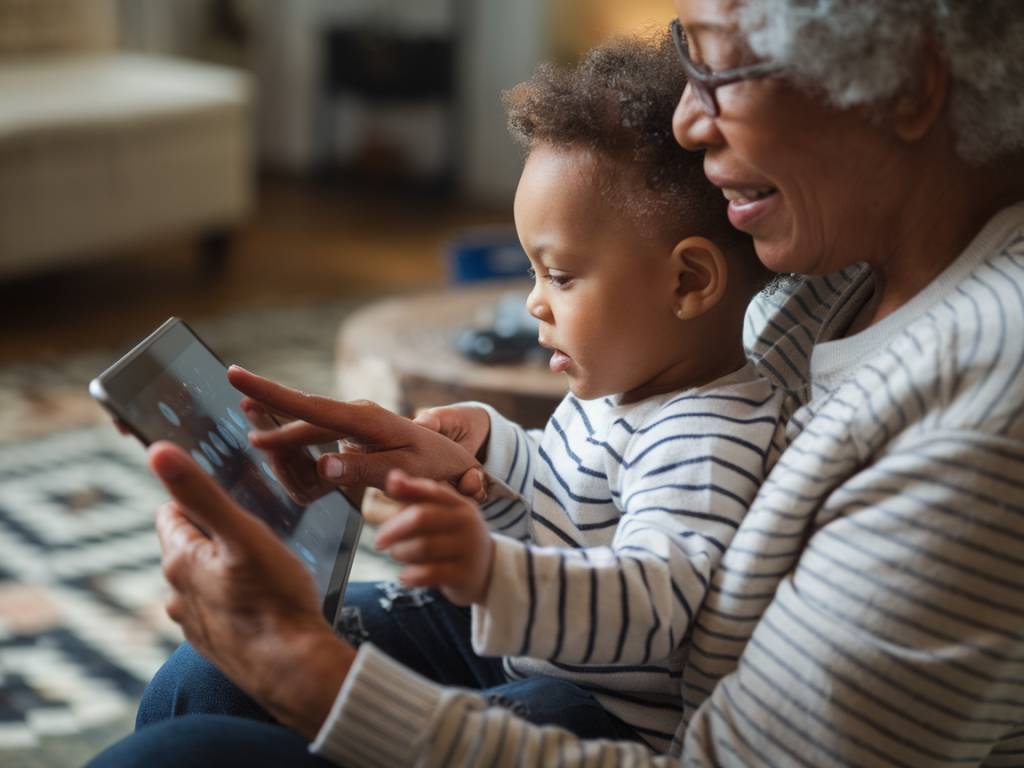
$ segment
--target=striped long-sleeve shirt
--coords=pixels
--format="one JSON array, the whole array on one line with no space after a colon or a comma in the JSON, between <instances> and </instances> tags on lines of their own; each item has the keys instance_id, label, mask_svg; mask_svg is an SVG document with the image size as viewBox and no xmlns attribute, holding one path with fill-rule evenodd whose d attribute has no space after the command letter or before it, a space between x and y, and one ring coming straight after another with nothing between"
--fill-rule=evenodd
<instances>
[{"instance_id":1,"label":"striped long-sleeve shirt","mask_svg":"<svg viewBox=\"0 0 1024 768\"><path fill-rule=\"evenodd\" d=\"M543 432L524 430L492 410L486 470L521 494L519 501L500 501L481 510L496 537L495 556L488 599L473 610L473 646L481 656L502 656L510 680L540 675L568 679L592 692L596 699L660 752L668 749L683 715L679 684L686 659L686 637L703 604L712 574L776 455L772 441L779 429L781 394L750 365L705 386L622 405L616 397L583 402L569 394L558 407Z\"/></svg>"},{"instance_id":2,"label":"striped long-sleeve shirt","mask_svg":"<svg viewBox=\"0 0 1024 768\"><path fill-rule=\"evenodd\" d=\"M865 268L795 282L787 291L757 300L748 314L748 347L756 365L788 392L786 445L715 570L704 608L695 622L681 688L685 714L670 755L658 755L638 744L580 740L560 729L534 727L468 691L443 688L418 677L369 646L362 647L313 749L348 765L552 765L823 766L1022 766L1024 755L1024 204L996 215L952 264L906 304L862 333L841 337L874 288Z\"/></svg>"}]
</instances>

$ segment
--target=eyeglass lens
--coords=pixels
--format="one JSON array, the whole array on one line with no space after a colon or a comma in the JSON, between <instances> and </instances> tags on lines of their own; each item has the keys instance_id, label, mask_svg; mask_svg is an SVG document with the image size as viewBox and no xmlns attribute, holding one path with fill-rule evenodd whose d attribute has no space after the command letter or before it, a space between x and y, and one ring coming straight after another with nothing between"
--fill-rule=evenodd
<instances>
[{"instance_id":1,"label":"eyeglass lens","mask_svg":"<svg viewBox=\"0 0 1024 768\"><path fill-rule=\"evenodd\" d=\"M695 93L706 113L713 117L717 116L719 111L716 96L712 87L704 80L701 72L690 56L685 34L679 21L675 20L671 25L671 32L679 58L687 75L688 83Z\"/></svg>"}]
</instances>

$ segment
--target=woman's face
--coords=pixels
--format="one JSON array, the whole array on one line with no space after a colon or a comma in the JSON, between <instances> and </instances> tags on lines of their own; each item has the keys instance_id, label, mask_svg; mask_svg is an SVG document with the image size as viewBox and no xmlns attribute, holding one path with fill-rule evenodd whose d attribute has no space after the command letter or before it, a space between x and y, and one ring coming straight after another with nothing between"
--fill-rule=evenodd
<instances>
[{"instance_id":1,"label":"woman's face","mask_svg":"<svg viewBox=\"0 0 1024 768\"><path fill-rule=\"evenodd\" d=\"M738 82L716 90L721 114L711 119L688 85L675 112L673 127L676 138L688 150L705 150L705 172L711 182L720 188L729 202L729 218L735 227L753 236L760 260L773 271L824 274L885 251L877 233L891 232L890 212L899 210L898 198L909 179L895 140L858 110L838 110L787 83L783 77ZM752 64L752 57L736 27L734 0L676 0L677 13L688 38L692 60L714 71Z\"/></svg>"}]
</instances>

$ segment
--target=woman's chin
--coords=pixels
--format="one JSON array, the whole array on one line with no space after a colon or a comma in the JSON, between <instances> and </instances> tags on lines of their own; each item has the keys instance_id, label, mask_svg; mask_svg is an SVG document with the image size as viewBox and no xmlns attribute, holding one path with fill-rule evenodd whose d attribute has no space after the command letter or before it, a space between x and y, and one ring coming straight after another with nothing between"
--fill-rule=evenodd
<instances>
[{"instance_id":1,"label":"woman's chin","mask_svg":"<svg viewBox=\"0 0 1024 768\"><path fill-rule=\"evenodd\" d=\"M757 256L764 266L772 272L808 274L813 273L816 260L813 254L805 254L793 241L791 237L783 236L758 236L754 238L754 245Z\"/></svg>"},{"instance_id":2,"label":"woman's chin","mask_svg":"<svg viewBox=\"0 0 1024 768\"><path fill-rule=\"evenodd\" d=\"M801 271L793 267L794 260L791 254L777 242L763 239L755 239L754 244L757 257L768 270L778 273L788 273Z\"/></svg>"}]
</instances>

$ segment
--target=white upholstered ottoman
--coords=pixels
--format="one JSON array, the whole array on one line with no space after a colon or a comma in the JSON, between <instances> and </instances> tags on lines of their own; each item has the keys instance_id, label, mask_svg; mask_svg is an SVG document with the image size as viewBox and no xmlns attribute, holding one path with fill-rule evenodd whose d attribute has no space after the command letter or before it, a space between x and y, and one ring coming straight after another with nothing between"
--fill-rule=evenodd
<instances>
[{"instance_id":1,"label":"white upholstered ottoman","mask_svg":"<svg viewBox=\"0 0 1024 768\"><path fill-rule=\"evenodd\" d=\"M167 58L121 53L111 49L64 52L50 48L0 57L0 277L94 256L168 234L225 232L238 225L251 207L253 186L249 78L234 70ZM5 5L18 5L14 0L0 0L0 17ZM31 0L45 5L55 0Z\"/></svg>"}]
</instances>

